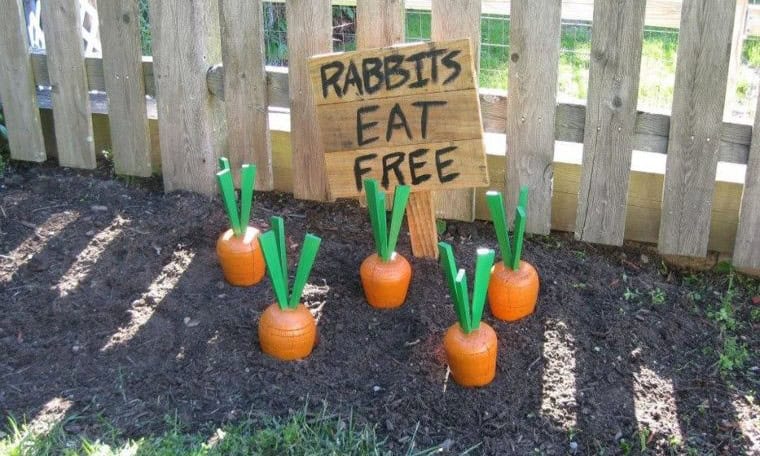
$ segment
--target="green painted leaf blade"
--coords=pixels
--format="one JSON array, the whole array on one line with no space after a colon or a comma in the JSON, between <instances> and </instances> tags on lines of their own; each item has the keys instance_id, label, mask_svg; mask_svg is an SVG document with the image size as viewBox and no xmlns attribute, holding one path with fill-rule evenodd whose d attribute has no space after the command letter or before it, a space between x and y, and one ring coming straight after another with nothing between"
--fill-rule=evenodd
<instances>
[{"instance_id":1,"label":"green painted leaf blade","mask_svg":"<svg viewBox=\"0 0 760 456\"><path fill-rule=\"evenodd\" d=\"M249 224L251 211L253 202L254 185L256 173L256 165L244 164L241 170L241 212L240 219L241 229L245 230Z\"/></svg>"},{"instance_id":2,"label":"green painted leaf blade","mask_svg":"<svg viewBox=\"0 0 760 456\"><path fill-rule=\"evenodd\" d=\"M523 208L526 212L526 217L527 215L527 208L528 204L529 190L528 186L524 185L525 186L521 186L518 201L518 206L523 207Z\"/></svg>"},{"instance_id":3,"label":"green painted leaf blade","mask_svg":"<svg viewBox=\"0 0 760 456\"><path fill-rule=\"evenodd\" d=\"M395 250L397 243L410 192L410 187L406 185L396 187L395 191L392 211L391 216L391 222L388 234L387 253L389 257L384 260L388 261Z\"/></svg>"},{"instance_id":4,"label":"green painted leaf blade","mask_svg":"<svg viewBox=\"0 0 760 456\"><path fill-rule=\"evenodd\" d=\"M231 169L230 164L228 158L224 157L220 157L218 160L218 165L220 170L222 171L226 170L231 171Z\"/></svg>"},{"instance_id":5,"label":"green painted leaf blade","mask_svg":"<svg viewBox=\"0 0 760 456\"><path fill-rule=\"evenodd\" d=\"M452 246L445 242L438 242L439 250L440 263L449 287L451 298L453 302L456 315L461 327L465 332L468 323L464 304L461 300L459 291L455 282L457 272Z\"/></svg>"},{"instance_id":6,"label":"green painted leaf blade","mask_svg":"<svg viewBox=\"0 0 760 456\"><path fill-rule=\"evenodd\" d=\"M276 216L271 216L271 231L273 231L275 236L277 250L281 266L280 269L283 283L285 284L286 296L285 301L288 302L287 293L288 295L288 269L285 232L284 221L282 217Z\"/></svg>"},{"instance_id":7,"label":"green painted leaf blade","mask_svg":"<svg viewBox=\"0 0 760 456\"><path fill-rule=\"evenodd\" d=\"M297 267L296 274L289 302L291 308L295 308L299 303L305 286L314 263L321 241L320 237L310 234L306 234Z\"/></svg>"},{"instance_id":8,"label":"green painted leaf blade","mask_svg":"<svg viewBox=\"0 0 760 456\"><path fill-rule=\"evenodd\" d=\"M516 210L514 240L514 251L511 266L513 270L519 269L520 260L523 247L525 227L526 227L526 213L523 207L518 206Z\"/></svg>"},{"instance_id":9,"label":"green painted leaf blade","mask_svg":"<svg viewBox=\"0 0 760 456\"><path fill-rule=\"evenodd\" d=\"M375 206L377 214L378 224L378 238L380 242L379 251L380 249L380 255L384 262L389 258L388 247L387 222L385 207L385 192L380 191L376 195Z\"/></svg>"},{"instance_id":10,"label":"green painted leaf blade","mask_svg":"<svg viewBox=\"0 0 760 456\"><path fill-rule=\"evenodd\" d=\"M242 233L239 220L233 182L231 173L229 169L217 172L216 176L221 190L222 197L232 230L236 236L240 236Z\"/></svg>"},{"instance_id":11,"label":"green painted leaf blade","mask_svg":"<svg viewBox=\"0 0 760 456\"><path fill-rule=\"evenodd\" d=\"M508 267L511 264L512 254L510 247L510 243L504 206L503 197L500 192L492 191L486 192L486 199L489 210L494 226L495 231L501 252L503 264Z\"/></svg>"},{"instance_id":12,"label":"green painted leaf blade","mask_svg":"<svg viewBox=\"0 0 760 456\"><path fill-rule=\"evenodd\" d=\"M379 191L377 181L373 179L364 179L364 185L372 232L376 251L379 256L382 256L381 247L378 212L377 203L377 195Z\"/></svg>"},{"instance_id":13,"label":"green painted leaf blade","mask_svg":"<svg viewBox=\"0 0 760 456\"><path fill-rule=\"evenodd\" d=\"M284 310L288 307L287 292L287 284L282 281L283 274L282 273L281 262L277 244L276 235L272 229L259 237L259 241L261 246L267 269L276 299L279 307Z\"/></svg>"},{"instance_id":14,"label":"green painted leaf blade","mask_svg":"<svg viewBox=\"0 0 760 456\"><path fill-rule=\"evenodd\" d=\"M470 304L467 283L466 273L464 269L459 269L455 281L458 296L458 300L463 309L465 319L464 332L469 333L478 328L477 325L474 324L470 308Z\"/></svg>"},{"instance_id":15,"label":"green painted leaf blade","mask_svg":"<svg viewBox=\"0 0 760 456\"><path fill-rule=\"evenodd\" d=\"M488 286L490 279L492 266L494 261L495 253L492 249L478 249L477 256L473 288L472 307L472 321L476 328L481 321L485 303Z\"/></svg>"}]
</instances>

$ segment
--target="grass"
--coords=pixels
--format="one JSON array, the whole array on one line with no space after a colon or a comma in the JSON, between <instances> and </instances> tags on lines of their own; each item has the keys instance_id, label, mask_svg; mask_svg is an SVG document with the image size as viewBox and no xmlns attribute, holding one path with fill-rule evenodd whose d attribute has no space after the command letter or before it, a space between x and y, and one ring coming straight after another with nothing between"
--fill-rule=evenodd
<instances>
[{"instance_id":1,"label":"grass","mask_svg":"<svg viewBox=\"0 0 760 456\"><path fill-rule=\"evenodd\" d=\"M46 432L38 430L10 419L0 442L0 454L9 456L42 455L88 456L105 455L171 456L180 454L197 456L216 455L384 455L392 453L386 442L377 435L374 426L357 423L351 415L345 418L329 414L325 408L315 414L305 408L284 419L268 418L256 421L248 420L219 427L211 427L204 431L189 432L174 418L167 418L166 430L163 434L130 439L121 437L118 429L106 424L100 436L86 436L66 431L67 426L78 421L77 417L71 417L55 425ZM440 448L416 449L414 434L401 455L426 455L438 452Z\"/></svg>"}]
</instances>

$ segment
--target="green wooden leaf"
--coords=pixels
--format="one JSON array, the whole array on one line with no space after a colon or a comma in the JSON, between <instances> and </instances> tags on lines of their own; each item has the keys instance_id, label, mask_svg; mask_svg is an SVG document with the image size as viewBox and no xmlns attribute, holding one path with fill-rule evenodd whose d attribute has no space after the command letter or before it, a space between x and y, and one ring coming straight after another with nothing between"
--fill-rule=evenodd
<instances>
[{"instance_id":1,"label":"green wooden leaf","mask_svg":"<svg viewBox=\"0 0 760 456\"><path fill-rule=\"evenodd\" d=\"M254 185L256 173L256 165L244 164L241 170L241 212L240 219L241 229L245 230L249 224L251 211L253 200Z\"/></svg>"},{"instance_id":2,"label":"green wooden leaf","mask_svg":"<svg viewBox=\"0 0 760 456\"><path fill-rule=\"evenodd\" d=\"M512 253L510 247L510 243L504 206L503 197L501 193L496 191L488 191L486 194L486 199L489 210L494 226L495 231L501 252L502 260L505 266L509 267L511 263Z\"/></svg>"},{"instance_id":3,"label":"green wooden leaf","mask_svg":"<svg viewBox=\"0 0 760 456\"><path fill-rule=\"evenodd\" d=\"M456 277L456 266L452 246L445 242L438 242L441 268L444 270L444 275L447 281L457 317L464 331L467 324L467 318L464 304L460 299L460 294L457 289L455 281Z\"/></svg>"},{"instance_id":4,"label":"green wooden leaf","mask_svg":"<svg viewBox=\"0 0 760 456\"><path fill-rule=\"evenodd\" d=\"M481 320L485 303L488 286L495 255L494 250L482 248L477 250L477 256L473 288L472 307L472 321L475 328L477 328Z\"/></svg>"},{"instance_id":5,"label":"green wooden leaf","mask_svg":"<svg viewBox=\"0 0 760 456\"><path fill-rule=\"evenodd\" d=\"M469 333L478 327L473 320L470 308L470 304L468 291L466 274L465 270L460 268L455 279L455 284L458 297L458 300L463 308L465 323L463 326L460 320L460 324L464 329L465 333Z\"/></svg>"},{"instance_id":6,"label":"green wooden leaf","mask_svg":"<svg viewBox=\"0 0 760 456\"><path fill-rule=\"evenodd\" d=\"M221 191L222 197L232 230L236 236L240 236L242 233L239 220L233 182L231 173L229 169L226 169L216 174Z\"/></svg>"},{"instance_id":7,"label":"green wooden leaf","mask_svg":"<svg viewBox=\"0 0 760 456\"><path fill-rule=\"evenodd\" d=\"M519 268L520 260L523 247L524 235L526 224L526 213L523 207L518 206L516 210L514 240L514 252L511 265L513 270L518 270Z\"/></svg>"},{"instance_id":8,"label":"green wooden leaf","mask_svg":"<svg viewBox=\"0 0 760 456\"><path fill-rule=\"evenodd\" d=\"M304 288L309 276L321 242L321 238L311 234L306 234L297 267L296 274L289 302L291 308L296 308L300 301Z\"/></svg>"},{"instance_id":9,"label":"green wooden leaf","mask_svg":"<svg viewBox=\"0 0 760 456\"><path fill-rule=\"evenodd\" d=\"M377 214L378 224L378 238L380 242L379 250L381 258L384 260L389 257L388 250L387 221L385 207L385 192L381 191L376 194L375 206Z\"/></svg>"},{"instance_id":10,"label":"green wooden leaf","mask_svg":"<svg viewBox=\"0 0 760 456\"><path fill-rule=\"evenodd\" d=\"M225 157L220 157L218 160L219 169L222 171L227 170L231 170L229 160Z\"/></svg>"},{"instance_id":11,"label":"green wooden leaf","mask_svg":"<svg viewBox=\"0 0 760 456\"><path fill-rule=\"evenodd\" d=\"M267 269L276 299L279 307L284 310L288 308L287 289L287 282L283 282L282 266L278 249L276 236L273 229L260 236L259 241L261 246Z\"/></svg>"},{"instance_id":12,"label":"green wooden leaf","mask_svg":"<svg viewBox=\"0 0 760 456\"><path fill-rule=\"evenodd\" d=\"M381 248L382 242L380 238L380 230L379 226L380 222L380 218L378 215L385 209L378 211L377 202L377 196L379 189L377 181L373 179L364 179L364 185L368 210L376 250L378 255L382 257L382 253Z\"/></svg>"},{"instance_id":13,"label":"green wooden leaf","mask_svg":"<svg viewBox=\"0 0 760 456\"><path fill-rule=\"evenodd\" d=\"M529 194L529 190L528 186L523 185L525 186L521 186L518 201L518 206L522 207L526 212L526 216L527 214L528 198Z\"/></svg>"},{"instance_id":14,"label":"green wooden leaf","mask_svg":"<svg viewBox=\"0 0 760 456\"><path fill-rule=\"evenodd\" d=\"M384 258L385 261L389 261L391 256L395 250L410 192L410 187L406 185L396 187L395 191L392 211L391 216L391 222L388 234L387 251L387 258Z\"/></svg>"},{"instance_id":15,"label":"green wooden leaf","mask_svg":"<svg viewBox=\"0 0 760 456\"><path fill-rule=\"evenodd\" d=\"M288 267L286 246L286 242L284 222L283 218L278 216L273 216L270 218L272 230L275 235L276 244L281 264L281 269L280 267L283 283L285 284L286 294L288 289ZM286 296L286 302L288 301L287 294Z\"/></svg>"}]
</instances>

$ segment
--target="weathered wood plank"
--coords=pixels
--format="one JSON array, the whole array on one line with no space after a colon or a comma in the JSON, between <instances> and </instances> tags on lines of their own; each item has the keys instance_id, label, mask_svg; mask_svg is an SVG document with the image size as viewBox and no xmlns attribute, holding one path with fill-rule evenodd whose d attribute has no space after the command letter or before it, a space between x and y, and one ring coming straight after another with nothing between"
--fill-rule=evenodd
<instances>
[{"instance_id":1,"label":"weathered wood plank","mask_svg":"<svg viewBox=\"0 0 760 456\"><path fill-rule=\"evenodd\" d=\"M557 77L560 43L561 0L541 0L530 2L513 2L511 11L509 85L510 91L507 112L507 155L506 160L507 174L506 197L507 213L512 213L516 209L520 186L525 185L530 189L526 230L532 233L548 234L551 226L552 163L553 159Z\"/></svg>"},{"instance_id":2,"label":"weathered wood plank","mask_svg":"<svg viewBox=\"0 0 760 456\"><path fill-rule=\"evenodd\" d=\"M733 257L734 266L744 268L760 268L760 99L759 99L755 119L752 142L748 164L746 170L740 213L739 223L736 235Z\"/></svg>"},{"instance_id":3,"label":"weathered wood plank","mask_svg":"<svg viewBox=\"0 0 760 456\"><path fill-rule=\"evenodd\" d=\"M314 98L311 92L308 58L313 55L332 51L332 17L330 0L291 0L286 3L286 18L288 25L287 37L289 57L289 93L292 125L291 132L294 174L299 177L294 182L293 194L296 198L316 200L326 200L328 196L328 185L326 176L319 128L314 107Z\"/></svg>"},{"instance_id":4,"label":"weathered wood plank","mask_svg":"<svg viewBox=\"0 0 760 456\"><path fill-rule=\"evenodd\" d=\"M481 0L433 0L431 7L431 40L441 40L463 38L470 38L474 68L479 72L480 37ZM443 218L470 221L474 220L475 212L474 200L475 196L475 189L463 189L461 190L441 191L434 194L437 215Z\"/></svg>"},{"instance_id":5,"label":"weathered wood plank","mask_svg":"<svg viewBox=\"0 0 760 456\"><path fill-rule=\"evenodd\" d=\"M735 0L692 0L683 4L669 141L668 145L667 166L658 247L662 254L706 256L709 237L711 209L719 150L728 66L734 14Z\"/></svg>"},{"instance_id":6,"label":"weathered wood plank","mask_svg":"<svg viewBox=\"0 0 760 456\"><path fill-rule=\"evenodd\" d=\"M0 98L2 98L5 123L8 131L11 159L41 162L46 160L45 147L37 101L32 68L29 52L29 41L25 26L24 12L21 0L0 0L0 39Z\"/></svg>"},{"instance_id":7,"label":"weathered wood plank","mask_svg":"<svg viewBox=\"0 0 760 456\"><path fill-rule=\"evenodd\" d=\"M53 90L53 107L58 159L61 166L93 169L96 165L92 121L90 115L82 38L78 0L63 0L55 2L42 2L42 18L45 25L45 30L48 59L48 69Z\"/></svg>"},{"instance_id":8,"label":"weathered wood plank","mask_svg":"<svg viewBox=\"0 0 760 456\"><path fill-rule=\"evenodd\" d=\"M405 34L405 17L404 0L356 0L356 16L357 20L356 31L357 49L361 50L381 47L385 47L404 42Z\"/></svg>"},{"instance_id":9,"label":"weathered wood plank","mask_svg":"<svg viewBox=\"0 0 760 456\"><path fill-rule=\"evenodd\" d=\"M438 251L437 247L438 235L435 220L435 212L432 192L423 191L411 193L406 212L407 216L407 221L410 231L410 239L413 255L419 258L438 258Z\"/></svg>"},{"instance_id":10,"label":"weathered wood plank","mask_svg":"<svg viewBox=\"0 0 760 456\"><path fill-rule=\"evenodd\" d=\"M261 0L242 1L238 0L220 0L220 11L222 56L225 67L225 93L233 95L225 99L225 103L228 137L228 146L227 157L230 159L235 180L239 182L240 167L244 163L254 163L257 168L255 188L259 190L271 190L273 186L270 137L268 124L267 85L265 67L263 10Z\"/></svg>"},{"instance_id":11,"label":"weathered wood plank","mask_svg":"<svg viewBox=\"0 0 760 456\"><path fill-rule=\"evenodd\" d=\"M622 246L624 237L626 203L635 126L646 0L634 0L621 3L617 0L598 0L594 7L594 31L592 38L588 96L584 129L583 169L580 186L575 229L576 238L584 241Z\"/></svg>"},{"instance_id":12,"label":"weathered wood plank","mask_svg":"<svg viewBox=\"0 0 760 456\"><path fill-rule=\"evenodd\" d=\"M739 80L739 75L742 65L742 54L746 31L744 27L747 19L748 7L749 0L736 0L736 6L734 14L734 21L733 32L731 40L730 55L726 96L724 108L724 118L728 120L734 117L732 110L737 101L737 84Z\"/></svg>"},{"instance_id":13,"label":"weathered wood plank","mask_svg":"<svg viewBox=\"0 0 760 456\"><path fill-rule=\"evenodd\" d=\"M224 149L224 112L220 101L207 91L206 70L221 59L219 32L218 3L199 0L153 0L150 4L150 9L158 106L159 131L164 190L169 191L184 189L211 195L218 191L215 179L216 161Z\"/></svg>"},{"instance_id":14,"label":"weathered wood plank","mask_svg":"<svg viewBox=\"0 0 760 456\"><path fill-rule=\"evenodd\" d=\"M148 119L146 113L139 21L139 8L137 0L112 0L100 2L98 12L103 59L102 63L108 102L114 166L117 174L140 176L146 177L152 174Z\"/></svg>"}]
</instances>

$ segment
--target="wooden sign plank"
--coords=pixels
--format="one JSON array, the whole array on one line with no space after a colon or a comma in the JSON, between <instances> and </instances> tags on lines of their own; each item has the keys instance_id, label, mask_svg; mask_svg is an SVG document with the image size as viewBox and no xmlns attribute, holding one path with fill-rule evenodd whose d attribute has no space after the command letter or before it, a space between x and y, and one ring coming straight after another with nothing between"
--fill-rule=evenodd
<instances>
[{"instance_id":1,"label":"wooden sign plank","mask_svg":"<svg viewBox=\"0 0 760 456\"><path fill-rule=\"evenodd\" d=\"M81 26L79 0L64 0L55 2L49 1L42 2L42 16L45 27L46 42L48 58L48 69L53 90L53 108L58 158L61 166L91 169L95 168L96 162L93 138L93 131L87 87Z\"/></svg>"},{"instance_id":2,"label":"wooden sign plank","mask_svg":"<svg viewBox=\"0 0 760 456\"><path fill-rule=\"evenodd\" d=\"M152 174L149 132L145 101L145 89L142 64L142 51L140 37L138 1L132 0L111 0L98 4L98 15L103 56L104 81L108 98L109 121L115 172L121 175L130 175L148 177Z\"/></svg>"},{"instance_id":3,"label":"wooden sign plank","mask_svg":"<svg viewBox=\"0 0 760 456\"><path fill-rule=\"evenodd\" d=\"M268 120L267 97L267 83L265 67L263 10L261 0L222 0L220 4L221 42L225 76L224 81L226 98L225 103L228 136L227 153L236 182L239 182L239 173L243 163L254 163L257 169L255 186L256 190L271 190L273 186L271 147Z\"/></svg>"},{"instance_id":4,"label":"wooden sign plank","mask_svg":"<svg viewBox=\"0 0 760 456\"><path fill-rule=\"evenodd\" d=\"M433 41L461 38L470 38L473 46L473 65L475 69L479 69L481 6L481 0L433 0L431 7L431 37ZM475 189L463 189L438 192L433 196L436 203L436 214L441 218L473 221L475 216ZM457 14L450 14L455 10Z\"/></svg>"},{"instance_id":5,"label":"wooden sign plank","mask_svg":"<svg viewBox=\"0 0 760 456\"><path fill-rule=\"evenodd\" d=\"M507 102L507 147L506 160L507 178L505 199L509 215L515 211L521 186L529 186L529 198L526 231L532 233L549 234L551 226L552 166L554 154L556 97L560 40L561 0L536 0L511 3L510 53L509 72L509 96Z\"/></svg>"},{"instance_id":6,"label":"wooden sign plank","mask_svg":"<svg viewBox=\"0 0 760 456\"><path fill-rule=\"evenodd\" d=\"M289 0L286 4L286 9L289 74L289 91L291 115L291 134L294 175L299 176L294 182L293 192L296 198L316 200L326 200L328 196L328 185L325 173L322 147L319 132L319 128L314 107L314 98L311 92L308 58L313 55L332 51L332 12L330 0Z\"/></svg>"},{"instance_id":7,"label":"wooden sign plank","mask_svg":"<svg viewBox=\"0 0 760 456\"><path fill-rule=\"evenodd\" d=\"M46 160L46 153L37 101L35 84L29 51L29 41L25 26L24 12L21 0L0 0L0 35L0 97L3 101L3 110L8 131L11 159L41 162Z\"/></svg>"},{"instance_id":8,"label":"wooden sign plank","mask_svg":"<svg viewBox=\"0 0 760 456\"><path fill-rule=\"evenodd\" d=\"M748 164L746 170L743 194L741 203L739 223L737 231L732 262L735 267L760 269L760 99L759 97L755 118Z\"/></svg>"},{"instance_id":9,"label":"wooden sign plank","mask_svg":"<svg viewBox=\"0 0 760 456\"><path fill-rule=\"evenodd\" d=\"M380 99L371 102L361 101L328 105L318 105L317 110L325 153L346 150L371 149L380 144L384 146L405 145L482 138L479 103L471 90L426 95L423 100L419 95L413 95Z\"/></svg>"},{"instance_id":10,"label":"wooden sign plank","mask_svg":"<svg viewBox=\"0 0 760 456\"><path fill-rule=\"evenodd\" d=\"M683 4L670 131L658 248L662 254L705 256L709 239L710 217L719 150L728 66L736 0L692 0Z\"/></svg>"},{"instance_id":11,"label":"wooden sign plank","mask_svg":"<svg viewBox=\"0 0 760 456\"><path fill-rule=\"evenodd\" d=\"M616 0L598 0L594 7L594 24L584 138L583 165L576 219L575 237L583 241L616 245L622 245L624 237L627 195L635 125L644 24L645 0L635 0L621 3Z\"/></svg>"}]
</instances>

